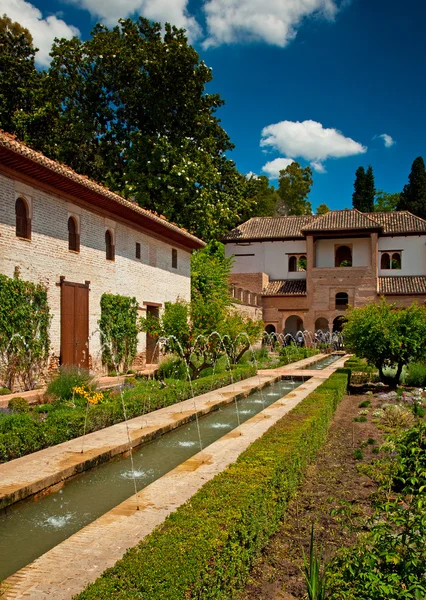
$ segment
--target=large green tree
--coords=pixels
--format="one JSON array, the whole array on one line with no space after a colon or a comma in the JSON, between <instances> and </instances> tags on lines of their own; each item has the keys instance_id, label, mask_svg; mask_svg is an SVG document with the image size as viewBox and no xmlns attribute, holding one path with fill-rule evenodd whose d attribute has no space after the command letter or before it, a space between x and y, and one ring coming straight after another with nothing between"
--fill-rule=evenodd
<instances>
[{"instance_id":1,"label":"large green tree","mask_svg":"<svg viewBox=\"0 0 426 600\"><path fill-rule=\"evenodd\" d=\"M426 173L425 164L423 158L420 156L415 159L412 165L408 183L404 187L397 206L397 210L406 210L426 220Z\"/></svg>"},{"instance_id":2,"label":"large green tree","mask_svg":"<svg viewBox=\"0 0 426 600\"><path fill-rule=\"evenodd\" d=\"M374 173L371 165L369 165L366 172L363 166L360 166L357 170L355 175L354 190L352 200L353 207L363 212L374 212L374 201L376 192L375 188Z\"/></svg>"},{"instance_id":3,"label":"large green tree","mask_svg":"<svg viewBox=\"0 0 426 600\"><path fill-rule=\"evenodd\" d=\"M247 179L246 186L245 196L253 201L248 206L251 214L246 217L249 218L252 216L273 216L276 212L277 206L280 200L277 190L271 185L268 177L263 175L259 176L252 176Z\"/></svg>"},{"instance_id":4,"label":"large green tree","mask_svg":"<svg viewBox=\"0 0 426 600\"><path fill-rule=\"evenodd\" d=\"M400 194L398 193L389 193L382 190L377 190L376 194L374 206L374 212L390 212L395 211L399 202Z\"/></svg>"},{"instance_id":5,"label":"large green tree","mask_svg":"<svg viewBox=\"0 0 426 600\"><path fill-rule=\"evenodd\" d=\"M116 191L206 239L218 237L253 214L257 206L255 198L247 188L246 181L226 154L234 147L215 114L223 102L219 96L205 91L212 78L212 72L188 43L184 30L139 18L139 20L123 19L112 29L97 24L88 40L82 41L78 38L55 40L51 51L52 61L48 70L40 74L37 81L26 79L22 87L25 92L29 91L34 104L21 110L18 122L4 122L3 126L31 146ZM13 100L12 85L21 57L12 64L7 63L3 68L0 90L6 86L5 97L9 103L22 107L25 102ZM24 45L22 61L34 76L34 51L23 34L19 39ZM6 109L3 114L12 114L14 110Z\"/></svg>"},{"instance_id":6,"label":"large green tree","mask_svg":"<svg viewBox=\"0 0 426 600\"><path fill-rule=\"evenodd\" d=\"M308 215L312 214L312 207L308 199L309 194L313 183L312 171L309 166L303 168L298 162L294 161L288 166L284 170L280 171L278 192L280 199L277 208L277 215Z\"/></svg>"}]
</instances>

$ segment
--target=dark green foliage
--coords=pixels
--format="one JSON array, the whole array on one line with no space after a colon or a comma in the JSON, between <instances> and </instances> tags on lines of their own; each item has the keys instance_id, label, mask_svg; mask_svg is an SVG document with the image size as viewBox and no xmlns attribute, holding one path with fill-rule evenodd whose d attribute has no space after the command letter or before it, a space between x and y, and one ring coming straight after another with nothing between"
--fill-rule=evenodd
<instances>
[{"instance_id":1,"label":"dark green foliage","mask_svg":"<svg viewBox=\"0 0 426 600\"><path fill-rule=\"evenodd\" d=\"M186 600L190 598L225 600L234 597L246 580L251 566L271 535L276 531L285 512L290 498L294 495L308 465L315 457L326 436L335 408L345 393L348 376L347 371L334 374L250 447L227 469L202 487L188 502L167 518L165 522L136 547L128 551L126 555L77 598L81 600L101 599L148 598L152 600Z\"/></svg>"},{"instance_id":2,"label":"dark green foliage","mask_svg":"<svg viewBox=\"0 0 426 600\"><path fill-rule=\"evenodd\" d=\"M370 406L371 402L370 400L365 400L367 401L362 401L364 402L359 403L358 407L361 408L365 408Z\"/></svg>"},{"instance_id":3,"label":"dark green foliage","mask_svg":"<svg viewBox=\"0 0 426 600\"><path fill-rule=\"evenodd\" d=\"M247 214L247 219L253 216L259 217L264 216L274 216L280 199L277 190L271 185L270 185L268 177L262 175L257 177L252 176L247 180L246 187L247 189L246 194L248 198L252 198L256 208L253 207L252 214Z\"/></svg>"},{"instance_id":4,"label":"dark green foliage","mask_svg":"<svg viewBox=\"0 0 426 600\"><path fill-rule=\"evenodd\" d=\"M313 183L312 175L312 171L309 166L302 168L298 162L294 161L290 165L280 172L278 194L280 198L277 207L277 215L308 215L312 214L312 207L308 199L309 194Z\"/></svg>"},{"instance_id":5,"label":"dark green foliage","mask_svg":"<svg viewBox=\"0 0 426 600\"><path fill-rule=\"evenodd\" d=\"M421 422L413 427L403 432L395 437L395 450L398 456L397 468L393 475L393 480L392 485L393 489L405 495L410 494L422 497L426 489L426 422Z\"/></svg>"},{"instance_id":6,"label":"dark green foliage","mask_svg":"<svg viewBox=\"0 0 426 600\"><path fill-rule=\"evenodd\" d=\"M372 451L374 454L378 454L380 453L380 449L378 447L374 447L373 446Z\"/></svg>"},{"instance_id":7,"label":"dark green foliage","mask_svg":"<svg viewBox=\"0 0 426 600\"><path fill-rule=\"evenodd\" d=\"M91 389L95 389L94 381L88 370L82 368L77 366L69 365L64 365L59 368L58 374L54 376L48 384L47 389L47 394L51 394L56 398L62 400L70 400L73 396L73 387L86 387Z\"/></svg>"},{"instance_id":8,"label":"dark green foliage","mask_svg":"<svg viewBox=\"0 0 426 600\"><path fill-rule=\"evenodd\" d=\"M13 397L8 403L8 408L14 413L26 413L30 411L30 408L28 403L24 398L20 397Z\"/></svg>"},{"instance_id":9,"label":"dark green foliage","mask_svg":"<svg viewBox=\"0 0 426 600\"><path fill-rule=\"evenodd\" d=\"M364 458L361 448L360 450L359 448L354 451L354 459L357 460L362 460Z\"/></svg>"},{"instance_id":10,"label":"dark green foliage","mask_svg":"<svg viewBox=\"0 0 426 600\"><path fill-rule=\"evenodd\" d=\"M164 379L168 378L175 379L184 380L188 377L187 372L185 361L181 358L177 356L170 356L161 362L157 371L156 376L159 379Z\"/></svg>"},{"instance_id":11,"label":"dark green foliage","mask_svg":"<svg viewBox=\"0 0 426 600\"><path fill-rule=\"evenodd\" d=\"M3 395L7 395L11 393L12 393L10 389L9 388L1 387L0 388L0 396Z\"/></svg>"},{"instance_id":12,"label":"dark green foliage","mask_svg":"<svg viewBox=\"0 0 426 600\"><path fill-rule=\"evenodd\" d=\"M138 333L137 322L137 317L138 303L136 298L118 295L108 294L104 293L101 297L101 316L99 322L99 326L101 335L102 353L102 361L104 365L107 365L109 370L113 369L126 373L131 366L136 356L137 348L137 337Z\"/></svg>"},{"instance_id":13,"label":"dark green foliage","mask_svg":"<svg viewBox=\"0 0 426 600\"><path fill-rule=\"evenodd\" d=\"M72 402L56 401L52 404L46 404L31 408L28 414L0 414L0 462L4 462L83 435L86 409L86 402L73 404ZM132 418L176 403L191 397L190 386L185 381L171 380L164 382L143 380L123 391L127 417ZM113 392L107 395L102 403L88 406L86 432L89 433L124 421L121 395ZM255 374L255 368L247 365L232 369L232 375L228 372L201 378L191 384L194 394L199 395L251 376ZM72 377L67 374L58 381L55 394L69 394L73 381ZM84 384L86 380L73 380L79 385Z\"/></svg>"},{"instance_id":14,"label":"dark green foliage","mask_svg":"<svg viewBox=\"0 0 426 600\"><path fill-rule=\"evenodd\" d=\"M400 193L389 193L379 190L376 193L374 208L374 212L391 212L396 210L400 199Z\"/></svg>"},{"instance_id":15,"label":"dark green foliage","mask_svg":"<svg viewBox=\"0 0 426 600\"><path fill-rule=\"evenodd\" d=\"M0 379L8 389L12 389L16 380L21 380L26 389L33 389L41 373L47 362L50 344L49 335L50 314L48 305L46 288L40 284L35 284L0 274Z\"/></svg>"},{"instance_id":16,"label":"dark green foliage","mask_svg":"<svg viewBox=\"0 0 426 600\"><path fill-rule=\"evenodd\" d=\"M408 367L408 373L406 374L405 381L406 385L416 387L426 387L426 363L421 363L411 362Z\"/></svg>"},{"instance_id":17,"label":"dark green foliage","mask_svg":"<svg viewBox=\"0 0 426 600\"><path fill-rule=\"evenodd\" d=\"M363 415L362 415L358 417L353 418L354 422L366 422L368 421L367 417L366 417Z\"/></svg>"},{"instance_id":18,"label":"dark green foliage","mask_svg":"<svg viewBox=\"0 0 426 600\"><path fill-rule=\"evenodd\" d=\"M307 587L307 591L309 600L325 600L326 596L326 591L327 575L324 569L321 569L322 553L320 548L319 552L315 547L314 532L314 525L312 525L311 531L309 555L309 562L303 552L304 565L303 572Z\"/></svg>"},{"instance_id":19,"label":"dark green foliage","mask_svg":"<svg viewBox=\"0 0 426 600\"><path fill-rule=\"evenodd\" d=\"M426 220L426 170L423 158L420 156L415 159L412 165L411 171L409 175L409 182L404 187L403 191L401 192L399 201L397 206L397 210L407 210L420 217Z\"/></svg>"},{"instance_id":20,"label":"dark green foliage","mask_svg":"<svg viewBox=\"0 0 426 600\"><path fill-rule=\"evenodd\" d=\"M280 364L284 365L311 357L312 356L319 354L319 350L303 346L303 347L298 346L291 344L287 346L282 346L279 351L280 359Z\"/></svg>"},{"instance_id":21,"label":"dark green foliage","mask_svg":"<svg viewBox=\"0 0 426 600\"><path fill-rule=\"evenodd\" d=\"M372 445L376 444L376 440L373 438L368 438L367 443L368 445Z\"/></svg>"},{"instance_id":22,"label":"dark green foliage","mask_svg":"<svg viewBox=\"0 0 426 600\"><path fill-rule=\"evenodd\" d=\"M370 164L366 170L361 166L357 169L356 174L352 199L353 208L357 209L362 212L374 212L374 201L376 192L375 187L373 170Z\"/></svg>"}]
</instances>

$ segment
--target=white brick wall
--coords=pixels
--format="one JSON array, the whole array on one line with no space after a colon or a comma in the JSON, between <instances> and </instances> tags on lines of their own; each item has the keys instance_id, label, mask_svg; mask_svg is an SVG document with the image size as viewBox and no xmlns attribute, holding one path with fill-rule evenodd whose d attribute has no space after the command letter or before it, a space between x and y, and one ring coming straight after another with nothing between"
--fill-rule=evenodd
<instances>
[{"instance_id":1,"label":"white brick wall","mask_svg":"<svg viewBox=\"0 0 426 600\"><path fill-rule=\"evenodd\" d=\"M142 309L144 301L163 304L179 297L190 300L190 252L178 248L178 269L172 269L172 245L114 220L112 215L100 215L73 204L69 201L34 187L30 187L0 174L0 272L13 278L15 267L19 267L21 279L34 282L42 282L47 286L50 309L53 315L51 330L52 355L60 356L60 288L58 284L62 275L68 281L82 283L90 280L89 311L89 349L94 364L98 364L100 356L100 342L97 330L100 313L100 298L103 292L131 296L135 296ZM21 194L32 200L32 241L18 239L15 234L15 198ZM68 219L71 214L80 218L80 253L68 251ZM115 261L107 261L105 254L105 230L115 224ZM139 334L138 352L144 352L146 339L145 334ZM141 258L136 260L136 242L141 243Z\"/></svg>"}]
</instances>

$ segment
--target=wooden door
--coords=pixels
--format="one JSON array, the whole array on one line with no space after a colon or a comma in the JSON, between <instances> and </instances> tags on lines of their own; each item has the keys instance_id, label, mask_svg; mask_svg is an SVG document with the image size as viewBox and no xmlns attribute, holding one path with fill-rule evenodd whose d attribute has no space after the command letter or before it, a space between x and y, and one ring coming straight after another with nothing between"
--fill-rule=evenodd
<instances>
[{"instance_id":1,"label":"wooden door","mask_svg":"<svg viewBox=\"0 0 426 600\"><path fill-rule=\"evenodd\" d=\"M159 350L157 344L157 338L147 334L146 343L146 364L154 364L158 362ZM148 313L158 318L159 316L159 308L155 306L147 306L147 313Z\"/></svg>"},{"instance_id":2,"label":"wooden door","mask_svg":"<svg viewBox=\"0 0 426 600\"><path fill-rule=\"evenodd\" d=\"M89 289L87 285L72 282L62 281L61 290L61 364L68 365L75 365L87 368L89 367Z\"/></svg>"}]
</instances>

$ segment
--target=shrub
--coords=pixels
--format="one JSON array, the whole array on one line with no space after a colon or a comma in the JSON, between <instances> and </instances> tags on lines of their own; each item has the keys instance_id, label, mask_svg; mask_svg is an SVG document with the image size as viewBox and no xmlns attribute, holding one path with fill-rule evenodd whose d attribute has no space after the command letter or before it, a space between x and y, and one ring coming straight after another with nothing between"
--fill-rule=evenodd
<instances>
[{"instance_id":1,"label":"shrub","mask_svg":"<svg viewBox=\"0 0 426 600\"><path fill-rule=\"evenodd\" d=\"M313 459L324 440L336 406L345 393L348 376L347 372L335 373L252 445L228 468L202 487L189 501L168 517L166 521L136 547L128 551L123 558L78 596L78 600L134 598L138 597L153 600L183 600L189 598L202 598L206 600L223 600L233 597L247 578L251 565L271 536L277 529L290 499L295 492L308 465Z\"/></svg>"},{"instance_id":2,"label":"shrub","mask_svg":"<svg viewBox=\"0 0 426 600\"><path fill-rule=\"evenodd\" d=\"M137 351L137 337L138 333L137 324L137 317L138 303L136 298L118 295L108 294L104 293L101 297L101 317L99 322L99 326L101 334L102 352L102 361L104 365L107 365L109 370L119 370L126 372L131 366L135 358Z\"/></svg>"},{"instance_id":3,"label":"shrub","mask_svg":"<svg viewBox=\"0 0 426 600\"><path fill-rule=\"evenodd\" d=\"M361 448L360 450L359 448L354 451L354 459L357 460L362 460L364 458Z\"/></svg>"},{"instance_id":4,"label":"shrub","mask_svg":"<svg viewBox=\"0 0 426 600\"><path fill-rule=\"evenodd\" d=\"M408 368L408 372L405 381L406 385L414 387L426 387L426 363L410 363Z\"/></svg>"},{"instance_id":5,"label":"shrub","mask_svg":"<svg viewBox=\"0 0 426 600\"><path fill-rule=\"evenodd\" d=\"M0 395L7 395L12 393L10 389L5 387L0 387Z\"/></svg>"},{"instance_id":6,"label":"shrub","mask_svg":"<svg viewBox=\"0 0 426 600\"><path fill-rule=\"evenodd\" d=\"M157 371L157 378L162 379L170 378L183 380L187 379L187 369L185 363L183 359L175 356L170 356L161 362Z\"/></svg>"},{"instance_id":7,"label":"shrub","mask_svg":"<svg viewBox=\"0 0 426 600\"><path fill-rule=\"evenodd\" d=\"M8 403L8 408L14 413L25 413L30 411L30 408L28 403L24 398L20 397L13 397Z\"/></svg>"},{"instance_id":8,"label":"shrub","mask_svg":"<svg viewBox=\"0 0 426 600\"><path fill-rule=\"evenodd\" d=\"M366 408L370 406L371 402L370 400L365 400L367 401L364 401L360 403L359 403L358 407L361 408Z\"/></svg>"},{"instance_id":9,"label":"shrub","mask_svg":"<svg viewBox=\"0 0 426 600\"><path fill-rule=\"evenodd\" d=\"M87 387L94 388L94 381L88 370L73 366L66 366L61 366L58 374L49 383L47 387L47 393L55 396L56 398L64 400L70 400L73 395L73 387Z\"/></svg>"}]
</instances>

